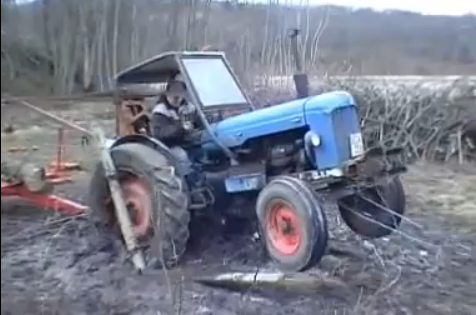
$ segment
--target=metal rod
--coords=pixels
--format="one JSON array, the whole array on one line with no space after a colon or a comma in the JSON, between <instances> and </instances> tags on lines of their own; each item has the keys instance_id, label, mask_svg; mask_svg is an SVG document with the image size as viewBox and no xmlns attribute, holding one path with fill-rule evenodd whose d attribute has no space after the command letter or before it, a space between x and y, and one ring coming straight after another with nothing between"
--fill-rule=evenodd
<instances>
[{"instance_id":1,"label":"metal rod","mask_svg":"<svg viewBox=\"0 0 476 315\"><path fill-rule=\"evenodd\" d=\"M64 150L64 140L63 129L64 128L60 127L58 129L58 136L57 153L55 170L57 171L61 171L62 167L62 162Z\"/></svg>"},{"instance_id":2,"label":"metal rod","mask_svg":"<svg viewBox=\"0 0 476 315\"><path fill-rule=\"evenodd\" d=\"M94 136L101 153L101 160L109 186L111 193L112 200L114 204L115 212L125 243L127 251L132 254L132 262L136 269L141 273L145 268L145 261L142 252L138 246L137 241L132 229L132 222L123 196L121 187L117 178L117 171L110 152L106 144L106 138L104 133L98 126L94 131Z\"/></svg>"},{"instance_id":3,"label":"metal rod","mask_svg":"<svg viewBox=\"0 0 476 315\"><path fill-rule=\"evenodd\" d=\"M40 114L61 125L67 127L85 134L89 136L93 136L93 133L89 130L55 115L36 106L24 100L15 97L9 96L4 100L9 101L13 101L26 107Z\"/></svg>"},{"instance_id":4,"label":"metal rod","mask_svg":"<svg viewBox=\"0 0 476 315\"><path fill-rule=\"evenodd\" d=\"M303 71L302 63L300 53L298 46L298 35L300 34L300 30L298 29L291 29L289 35L291 39L291 43L292 55L294 58L297 74L302 73Z\"/></svg>"}]
</instances>

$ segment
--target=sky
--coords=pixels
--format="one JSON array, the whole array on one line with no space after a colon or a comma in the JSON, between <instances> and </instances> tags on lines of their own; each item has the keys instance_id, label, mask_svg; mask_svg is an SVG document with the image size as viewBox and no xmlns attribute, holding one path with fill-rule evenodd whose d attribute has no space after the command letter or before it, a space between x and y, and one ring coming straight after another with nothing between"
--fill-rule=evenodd
<instances>
[{"instance_id":1,"label":"sky","mask_svg":"<svg viewBox=\"0 0 476 315\"><path fill-rule=\"evenodd\" d=\"M438 15L461 15L471 13L476 14L476 0L397 0L290 0L296 3L306 3L307 1L311 4L320 5L329 4L349 6L359 8L369 7L376 10L397 9L418 12L423 14Z\"/></svg>"}]
</instances>

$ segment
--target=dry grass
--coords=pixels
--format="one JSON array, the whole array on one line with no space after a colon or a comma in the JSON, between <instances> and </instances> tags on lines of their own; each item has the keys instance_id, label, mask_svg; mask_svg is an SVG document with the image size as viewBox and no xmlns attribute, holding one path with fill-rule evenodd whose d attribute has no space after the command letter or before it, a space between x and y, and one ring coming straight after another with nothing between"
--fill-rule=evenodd
<instances>
[{"instance_id":1,"label":"dry grass","mask_svg":"<svg viewBox=\"0 0 476 315\"><path fill-rule=\"evenodd\" d=\"M476 194L474 193L476 181L476 168L474 164L458 165L454 163L444 164L424 164L420 162L410 169L410 172L404 176L406 189L410 192L411 199L415 206L418 215L440 217L451 222L453 230L463 233L476 233Z\"/></svg>"}]
</instances>

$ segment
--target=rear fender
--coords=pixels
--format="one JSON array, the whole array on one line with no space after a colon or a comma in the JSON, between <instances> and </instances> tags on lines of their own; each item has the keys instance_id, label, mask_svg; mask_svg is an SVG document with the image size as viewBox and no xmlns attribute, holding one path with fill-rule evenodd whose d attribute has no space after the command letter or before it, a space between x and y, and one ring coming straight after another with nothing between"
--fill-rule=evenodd
<instances>
[{"instance_id":1,"label":"rear fender","mask_svg":"<svg viewBox=\"0 0 476 315\"><path fill-rule=\"evenodd\" d=\"M130 135L122 136L118 138L113 140L113 142L109 145L109 149L113 149L113 148L126 143L139 143L154 149L164 155L173 165L177 169L178 165L176 159L168 147L164 144L158 140L144 135L134 134Z\"/></svg>"}]
</instances>

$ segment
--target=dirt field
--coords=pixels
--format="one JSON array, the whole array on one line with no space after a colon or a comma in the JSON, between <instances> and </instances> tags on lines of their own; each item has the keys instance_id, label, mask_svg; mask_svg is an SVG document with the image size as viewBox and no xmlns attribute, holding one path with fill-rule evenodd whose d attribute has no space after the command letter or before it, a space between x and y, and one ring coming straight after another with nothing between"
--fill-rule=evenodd
<instances>
[{"instance_id":1,"label":"dirt field","mask_svg":"<svg viewBox=\"0 0 476 315\"><path fill-rule=\"evenodd\" d=\"M339 222L332 207L328 209L332 237L330 246L344 250L347 254L326 256L317 269L310 272L329 275L343 281L347 287L336 290L321 290L314 292L264 290L245 292L233 292L205 287L191 281L193 276L228 270L273 270L273 266L263 257L261 248L252 236L253 230L244 226L239 235L231 235L219 227L210 227L210 222L193 222L193 242L180 267L167 273L149 270L142 276L133 273L120 254L114 241L96 238L97 233L85 217L64 217L36 209L13 200L2 200L1 228L2 252L2 283L1 314L48 314L75 315L90 314L105 315L212 314L223 315L266 314L399 315L471 315L476 311L476 261L474 251L476 240L476 167L472 165L433 165L420 163L412 166L404 181L408 196L408 208L410 221L402 224L401 232L377 241L362 240L353 235ZM26 111L2 107L2 129L10 122L18 129L14 134L2 135L2 159L26 157L45 163L53 158L56 128ZM67 151L69 159L81 160L87 169L92 165L90 149L81 147L79 135L67 131L68 144ZM58 188L58 192L79 201L85 201L88 174L84 172L77 175L75 182ZM99 104L92 104L88 107L60 112L62 116L75 119L85 126L97 115ZM23 145L39 147L32 154L10 153L6 149ZM110 115L106 114L100 117L104 126L111 131Z\"/></svg>"}]
</instances>

